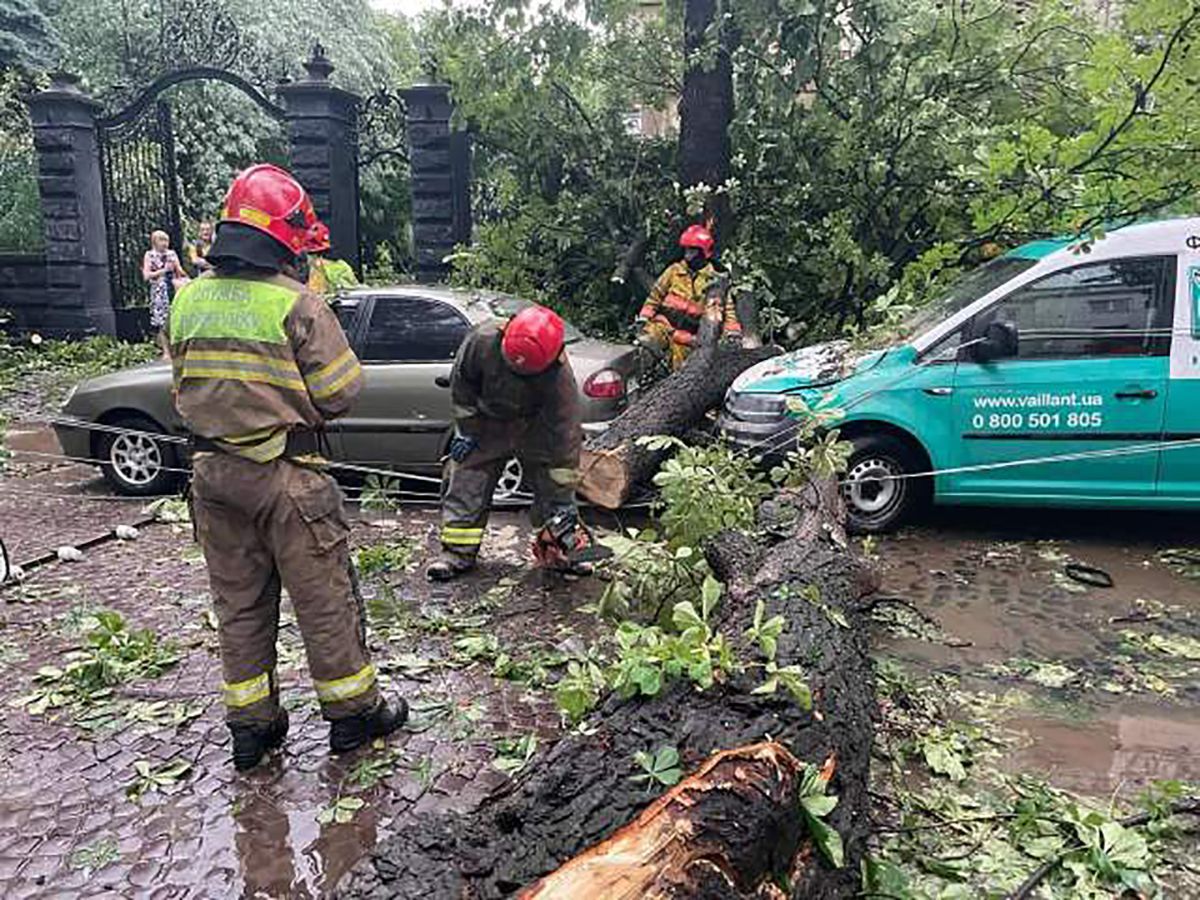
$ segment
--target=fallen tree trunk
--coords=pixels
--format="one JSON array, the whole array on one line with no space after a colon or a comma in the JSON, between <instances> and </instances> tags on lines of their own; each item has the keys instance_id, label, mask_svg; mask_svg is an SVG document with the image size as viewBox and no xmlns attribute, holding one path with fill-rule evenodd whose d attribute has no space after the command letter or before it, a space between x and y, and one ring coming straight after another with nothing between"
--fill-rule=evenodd
<instances>
[{"instance_id":1,"label":"fallen tree trunk","mask_svg":"<svg viewBox=\"0 0 1200 900\"><path fill-rule=\"evenodd\" d=\"M753 693L765 680L761 667L748 666L705 692L680 678L667 683L655 698L607 699L583 729L565 736L470 817L431 815L405 826L352 871L336 894L343 898L410 898L424 900L509 897L528 887L525 897L540 900L613 900L627 896L710 898L843 898L855 894L869 825L867 786L872 737L873 679L860 600L877 587L876 574L846 549L838 487L831 481L778 495L765 512L773 542L766 547L739 533L723 533L705 547L706 558L728 589L712 618L743 663L762 659L746 634L759 599L787 622L778 642L777 664L801 666L815 702L807 711L781 690L775 694ZM773 774L748 760L748 784L767 785L751 803L737 790L703 808L691 790L739 756L717 756L671 799L660 800L656 814L621 831L650 801L646 788L630 779L638 773L634 753L676 746L686 769L697 767L715 751L757 744L768 738L798 760L819 765L832 755L839 763L829 789L840 801L826 820L845 841L846 865L835 871L819 858L800 821L791 775ZM632 846L642 847L644 893L634 895L604 881L601 874L622 862L612 854ZM679 843L666 857L645 851L658 839L670 836ZM587 890L574 880L589 868L597 880ZM575 865L568 861L611 836ZM818 603L804 589L811 584L819 589ZM563 872L534 886L565 863ZM696 820L692 811L715 813Z\"/></svg>"},{"instance_id":2,"label":"fallen tree trunk","mask_svg":"<svg viewBox=\"0 0 1200 900\"><path fill-rule=\"evenodd\" d=\"M658 470L667 451L651 450L637 443L638 438L659 435L682 437L702 423L708 412L720 407L729 388L740 374L754 364L778 354L778 348L757 346L749 349L721 344L718 327L707 317L702 324L695 349L680 369L658 383L614 420L608 428L585 444L581 464L580 494L593 504L608 509L616 509L626 503L638 485L647 483Z\"/></svg>"},{"instance_id":3,"label":"fallen tree trunk","mask_svg":"<svg viewBox=\"0 0 1200 900\"><path fill-rule=\"evenodd\" d=\"M766 743L715 753L698 771L663 795L629 824L519 894L519 900L551 900L571 897L634 900L671 893L695 898L709 892L723 898L746 886L768 884L771 875L790 860L799 841L799 824L794 805L805 766L777 742Z\"/></svg>"}]
</instances>

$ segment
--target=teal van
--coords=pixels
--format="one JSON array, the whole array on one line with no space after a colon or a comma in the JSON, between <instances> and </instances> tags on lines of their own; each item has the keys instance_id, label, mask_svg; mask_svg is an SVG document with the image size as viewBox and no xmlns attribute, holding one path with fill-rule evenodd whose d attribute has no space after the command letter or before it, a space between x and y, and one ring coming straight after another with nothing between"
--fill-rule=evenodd
<instances>
[{"instance_id":1,"label":"teal van","mask_svg":"<svg viewBox=\"0 0 1200 900\"><path fill-rule=\"evenodd\" d=\"M811 346L764 362L743 373L729 390L720 419L722 430L742 449L769 457L788 449L798 424L788 413L788 397L799 396L810 406L822 401L845 411L840 433L854 445L843 487L851 527L873 533L891 528L924 503L1127 508L1200 507L1200 217L1134 225L1115 230L1095 242L1043 241L1027 244L970 272L940 300L922 309L906 324L904 342L873 352L855 353L846 341Z\"/></svg>"}]
</instances>

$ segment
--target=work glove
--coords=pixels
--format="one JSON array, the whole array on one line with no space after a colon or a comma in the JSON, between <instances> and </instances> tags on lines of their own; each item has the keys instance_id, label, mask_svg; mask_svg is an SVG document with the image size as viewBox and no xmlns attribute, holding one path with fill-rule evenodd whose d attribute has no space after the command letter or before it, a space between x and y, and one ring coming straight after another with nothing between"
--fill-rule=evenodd
<instances>
[{"instance_id":1,"label":"work glove","mask_svg":"<svg viewBox=\"0 0 1200 900\"><path fill-rule=\"evenodd\" d=\"M456 463L461 463L467 459L471 453L475 451L479 445L478 440L472 437L464 435L460 432L456 431L451 439L448 450L449 457Z\"/></svg>"}]
</instances>

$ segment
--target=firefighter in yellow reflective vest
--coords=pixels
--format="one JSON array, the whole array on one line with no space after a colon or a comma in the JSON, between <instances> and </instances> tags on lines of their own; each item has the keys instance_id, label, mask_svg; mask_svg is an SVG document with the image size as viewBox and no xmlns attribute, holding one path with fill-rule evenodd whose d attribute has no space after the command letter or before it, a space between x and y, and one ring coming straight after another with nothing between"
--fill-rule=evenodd
<instances>
[{"instance_id":1,"label":"firefighter in yellow reflective vest","mask_svg":"<svg viewBox=\"0 0 1200 900\"><path fill-rule=\"evenodd\" d=\"M307 265L308 269L307 286L313 292L330 298L340 291L359 286L359 282L351 265L346 261L327 257L331 247L329 228L323 223L317 223L310 238L307 254Z\"/></svg>"},{"instance_id":2,"label":"firefighter in yellow reflective vest","mask_svg":"<svg viewBox=\"0 0 1200 900\"><path fill-rule=\"evenodd\" d=\"M690 352L706 309L706 291L719 274L713 259L715 242L711 232L703 226L693 224L682 233L678 243L684 249L684 258L668 267L659 277L638 315L638 320L642 333L640 342L668 356L673 371L680 368ZM724 336L741 338L741 328L732 299L725 299L723 308L713 314L721 320Z\"/></svg>"},{"instance_id":3,"label":"firefighter in yellow reflective vest","mask_svg":"<svg viewBox=\"0 0 1200 900\"><path fill-rule=\"evenodd\" d=\"M172 305L168 328L178 411L193 433L193 517L209 573L219 629L227 722L233 735L233 762L238 771L252 768L285 738L289 720L279 702L276 647L281 587L288 592L305 645L310 670L324 717L331 721L331 750L343 753L396 730L407 716L407 706L383 702L365 644L362 618L353 593L348 556L348 528L337 483L317 468L318 433L325 422L346 412L361 389L363 370L326 302L295 280L295 267L317 221L308 195L288 173L270 165L256 165L239 174L230 188L209 257L215 269L182 289Z\"/></svg>"}]
</instances>

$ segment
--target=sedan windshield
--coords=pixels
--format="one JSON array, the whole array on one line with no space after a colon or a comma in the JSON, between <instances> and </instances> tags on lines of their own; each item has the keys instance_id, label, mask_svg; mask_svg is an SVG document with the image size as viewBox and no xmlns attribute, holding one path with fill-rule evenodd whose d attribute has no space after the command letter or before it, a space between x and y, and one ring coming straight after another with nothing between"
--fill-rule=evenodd
<instances>
[{"instance_id":1,"label":"sedan windshield","mask_svg":"<svg viewBox=\"0 0 1200 900\"><path fill-rule=\"evenodd\" d=\"M905 338L916 337L951 316L1036 264L1038 260L1004 255L966 273L941 297L920 308L900 326L900 335Z\"/></svg>"}]
</instances>

